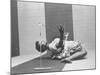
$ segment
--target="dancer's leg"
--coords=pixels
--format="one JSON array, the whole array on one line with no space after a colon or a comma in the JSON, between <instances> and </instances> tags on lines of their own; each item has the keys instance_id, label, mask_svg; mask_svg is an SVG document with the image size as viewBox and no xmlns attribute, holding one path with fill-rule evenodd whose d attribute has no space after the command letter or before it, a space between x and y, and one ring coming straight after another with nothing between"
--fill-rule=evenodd
<instances>
[{"instance_id":1,"label":"dancer's leg","mask_svg":"<svg viewBox=\"0 0 100 75\"><path fill-rule=\"evenodd\" d=\"M77 58L81 58L87 55L87 51L85 49L80 51L79 51L75 53L68 57L61 60L63 63L63 61L68 62L72 62L70 61Z\"/></svg>"}]
</instances>

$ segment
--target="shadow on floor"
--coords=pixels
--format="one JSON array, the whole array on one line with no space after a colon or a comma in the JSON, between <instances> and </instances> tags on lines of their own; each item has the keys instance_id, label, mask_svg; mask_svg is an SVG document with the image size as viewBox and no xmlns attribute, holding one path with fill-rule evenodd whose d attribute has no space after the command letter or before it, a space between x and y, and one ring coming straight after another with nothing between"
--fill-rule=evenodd
<instances>
[{"instance_id":1,"label":"shadow on floor","mask_svg":"<svg viewBox=\"0 0 100 75\"><path fill-rule=\"evenodd\" d=\"M76 58L71 61L75 61L87 59L87 57L79 57L81 58Z\"/></svg>"},{"instance_id":2,"label":"shadow on floor","mask_svg":"<svg viewBox=\"0 0 100 75\"><path fill-rule=\"evenodd\" d=\"M37 70L33 69L35 68L39 68L40 66L40 57L34 59L19 65L12 68L11 71L12 75L19 74L23 74L36 73L49 72L58 72L62 71L62 70L64 67L66 63L63 63L59 60L52 60L49 56L48 58L47 54L46 54L42 56L41 61L42 59L41 64L42 66L40 67L47 68L49 67L51 69ZM87 58L85 57L83 58L74 59L73 61L83 60ZM68 63L67 62L67 64L68 64Z\"/></svg>"},{"instance_id":3,"label":"shadow on floor","mask_svg":"<svg viewBox=\"0 0 100 75\"><path fill-rule=\"evenodd\" d=\"M38 70L34 70L34 68L40 67L40 57L36 58L32 60L19 65L12 68L11 71L12 74L17 74L30 73L37 73L41 72L39 73L44 72L52 72L57 71L55 72L59 71L63 71L62 70L64 67L65 63L61 63L60 60L53 60L49 57L45 57L48 55L43 55L42 58L42 64L41 62L42 67L49 67L52 69Z\"/></svg>"}]
</instances>

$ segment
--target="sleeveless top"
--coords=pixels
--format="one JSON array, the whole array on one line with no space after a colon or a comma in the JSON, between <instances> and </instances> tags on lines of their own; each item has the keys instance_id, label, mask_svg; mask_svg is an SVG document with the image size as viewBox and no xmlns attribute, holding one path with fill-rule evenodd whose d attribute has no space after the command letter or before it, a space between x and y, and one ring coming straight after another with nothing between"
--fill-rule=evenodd
<instances>
[{"instance_id":1,"label":"sleeveless top","mask_svg":"<svg viewBox=\"0 0 100 75\"><path fill-rule=\"evenodd\" d=\"M60 38L55 38L49 45L50 50L51 49L55 49L56 51L57 47L55 47L59 44Z\"/></svg>"}]
</instances>

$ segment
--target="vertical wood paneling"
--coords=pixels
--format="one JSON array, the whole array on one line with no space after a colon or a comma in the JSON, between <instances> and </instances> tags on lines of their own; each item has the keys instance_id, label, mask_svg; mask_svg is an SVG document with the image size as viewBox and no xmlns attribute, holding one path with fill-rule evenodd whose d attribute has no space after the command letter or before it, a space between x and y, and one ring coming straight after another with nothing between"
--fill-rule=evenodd
<instances>
[{"instance_id":1,"label":"vertical wood paneling","mask_svg":"<svg viewBox=\"0 0 100 75\"><path fill-rule=\"evenodd\" d=\"M42 38L44 40L46 40L45 27L45 14L44 7L44 3L27 2L18 2L18 18L19 32L20 47L20 53L21 55L32 54L36 54L37 52L35 48L35 42L41 39ZM41 31L40 28L39 24L43 24ZM42 33L42 35L40 38L40 32Z\"/></svg>"}]
</instances>

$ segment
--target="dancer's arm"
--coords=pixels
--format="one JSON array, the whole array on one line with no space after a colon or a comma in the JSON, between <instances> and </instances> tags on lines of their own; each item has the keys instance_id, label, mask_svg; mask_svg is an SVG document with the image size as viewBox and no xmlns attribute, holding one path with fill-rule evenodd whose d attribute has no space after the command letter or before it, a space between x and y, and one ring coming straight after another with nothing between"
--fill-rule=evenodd
<instances>
[{"instance_id":1,"label":"dancer's arm","mask_svg":"<svg viewBox=\"0 0 100 75\"><path fill-rule=\"evenodd\" d=\"M58 28L60 35L60 40L58 45L57 48L61 48L63 45L64 32L64 30L63 26L59 26Z\"/></svg>"}]
</instances>

